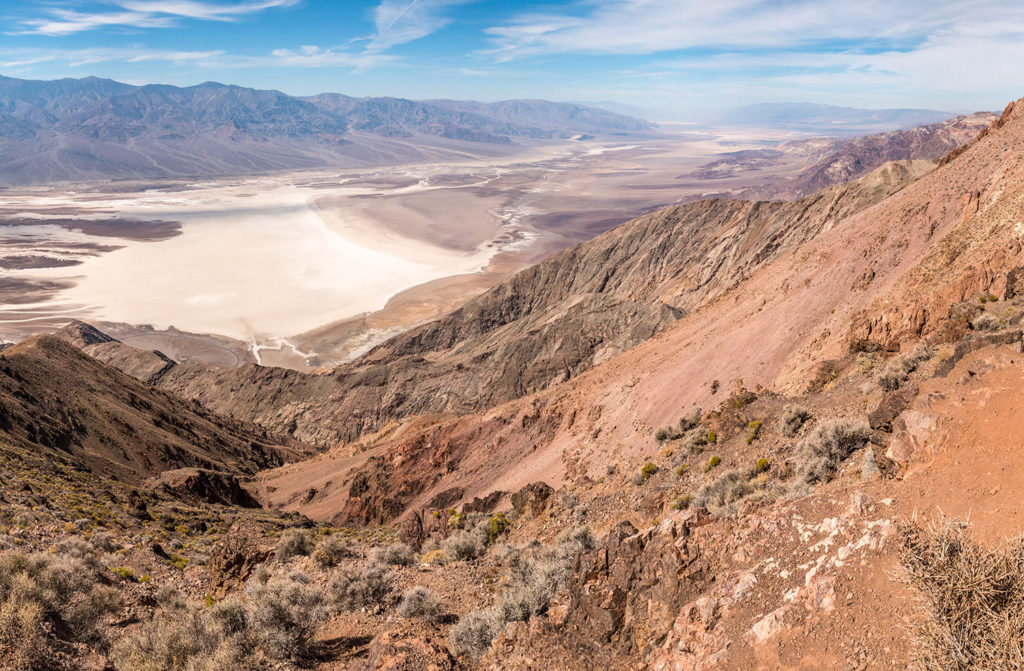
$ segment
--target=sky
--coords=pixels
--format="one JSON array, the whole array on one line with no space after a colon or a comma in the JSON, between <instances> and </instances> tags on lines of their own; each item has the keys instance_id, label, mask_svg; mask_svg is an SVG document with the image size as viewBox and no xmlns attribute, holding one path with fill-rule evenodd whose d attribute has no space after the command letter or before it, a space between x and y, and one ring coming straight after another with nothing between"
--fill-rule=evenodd
<instances>
[{"instance_id":1,"label":"sky","mask_svg":"<svg viewBox=\"0 0 1024 671\"><path fill-rule=\"evenodd\" d=\"M304 95L328 91L357 95L490 100L525 98L617 103L631 106L653 120L682 120L710 109L759 102L803 101L872 108L913 107L955 111L996 110L1024 94L1024 0L1013 0L457 0L0 0L0 75L36 79L99 76L135 84L164 83L186 86L211 80Z\"/></svg>"}]
</instances>

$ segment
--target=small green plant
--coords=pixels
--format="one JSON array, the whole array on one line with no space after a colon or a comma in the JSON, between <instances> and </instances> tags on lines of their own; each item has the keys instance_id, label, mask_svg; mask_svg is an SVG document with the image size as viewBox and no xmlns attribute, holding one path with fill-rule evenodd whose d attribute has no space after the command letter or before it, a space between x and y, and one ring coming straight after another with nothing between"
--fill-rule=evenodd
<instances>
[{"instance_id":1,"label":"small green plant","mask_svg":"<svg viewBox=\"0 0 1024 671\"><path fill-rule=\"evenodd\" d=\"M490 518L487 531L489 543L493 543L508 529L511 524L510 520L506 517L504 513L499 513Z\"/></svg>"},{"instance_id":2,"label":"small green plant","mask_svg":"<svg viewBox=\"0 0 1024 671\"><path fill-rule=\"evenodd\" d=\"M692 501L692 496L688 494L682 496L678 498L671 504L670 509L675 510L683 510L687 509L690 505Z\"/></svg>"},{"instance_id":3,"label":"small green plant","mask_svg":"<svg viewBox=\"0 0 1024 671\"><path fill-rule=\"evenodd\" d=\"M688 463L684 463L679 465L679 466L676 470L676 475L680 477L686 473L689 470L690 466Z\"/></svg>"},{"instance_id":4,"label":"small green plant","mask_svg":"<svg viewBox=\"0 0 1024 671\"><path fill-rule=\"evenodd\" d=\"M655 464L651 462L648 462L642 467L641 472L642 477L644 481L648 480L652 476L659 471L659 467Z\"/></svg>"},{"instance_id":5,"label":"small green plant","mask_svg":"<svg viewBox=\"0 0 1024 671\"><path fill-rule=\"evenodd\" d=\"M139 582L145 584L145 583L149 583L151 581L151 577L148 575L143 575L138 578Z\"/></svg>"},{"instance_id":6,"label":"small green plant","mask_svg":"<svg viewBox=\"0 0 1024 671\"><path fill-rule=\"evenodd\" d=\"M763 423L759 420L748 422L748 434L746 438L746 444L751 445L758 437Z\"/></svg>"},{"instance_id":7,"label":"small green plant","mask_svg":"<svg viewBox=\"0 0 1024 671\"><path fill-rule=\"evenodd\" d=\"M136 577L132 568L127 566L110 568L112 569L110 570L122 580L130 582L136 582Z\"/></svg>"},{"instance_id":8,"label":"small green plant","mask_svg":"<svg viewBox=\"0 0 1024 671\"><path fill-rule=\"evenodd\" d=\"M720 457L714 454L707 462L705 470L710 470L720 465L721 461Z\"/></svg>"},{"instance_id":9,"label":"small green plant","mask_svg":"<svg viewBox=\"0 0 1024 671\"><path fill-rule=\"evenodd\" d=\"M433 516L435 519L439 519L441 515L439 510L434 510L433 512Z\"/></svg>"},{"instance_id":10,"label":"small green plant","mask_svg":"<svg viewBox=\"0 0 1024 671\"><path fill-rule=\"evenodd\" d=\"M204 606L207 608L211 608L216 604L216 600L214 598L211 594L207 593L204 599Z\"/></svg>"},{"instance_id":11,"label":"small green plant","mask_svg":"<svg viewBox=\"0 0 1024 671\"><path fill-rule=\"evenodd\" d=\"M710 444L717 444L717 433L713 430L709 430L706 435L706 442Z\"/></svg>"},{"instance_id":12,"label":"small green plant","mask_svg":"<svg viewBox=\"0 0 1024 671\"><path fill-rule=\"evenodd\" d=\"M768 471L770 468L770 463L768 459L764 458L759 458L755 463L754 469L755 473L762 473Z\"/></svg>"},{"instance_id":13,"label":"small green plant","mask_svg":"<svg viewBox=\"0 0 1024 671\"><path fill-rule=\"evenodd\" d=\"M184 570L189 563L189 559L180 555L175 554L171 554L169 559L171 564L180 570Z\"/></svg>"}]
</instances>

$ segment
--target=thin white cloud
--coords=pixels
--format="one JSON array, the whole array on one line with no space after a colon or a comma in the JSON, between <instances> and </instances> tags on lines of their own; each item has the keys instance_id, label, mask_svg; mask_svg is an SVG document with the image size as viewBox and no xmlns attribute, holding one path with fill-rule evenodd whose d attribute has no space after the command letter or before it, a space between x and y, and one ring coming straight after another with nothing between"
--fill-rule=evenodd
<instances>
[{"instance_id":1,"label":"thin white cloud","mask_svg":"<svg viewBox=\"0 0 1024 671\"><path fill-rule=\"evenodd\" d=\"M495 45L491 53L502 59L561 53L646 54L696 48L770 48L812 44L830 40L843 41L912 40L961 23L976 24L979 17L992 17L992 22L1017 23L1024 19L1024 6L993 0L903 0L899 2L888 0L721 0L583 0L558 13L528 13L486 30Z\"/></svg>"},{"instance_id":2,"label":"thin white cloud","mask_svg":"<svg viewBox=\"0 0 1024 671\"><path fill-rule=\"evenodd\" d=\"M450 7L472 1L473 0L383 0L374 10L375 33L371 37L366 48L368 52L381 52L396 46L422 38L434 33L450 24L452 20L447 11Z\"/></svg>"},{"instance_id":3,"label":"thin white cloud","mask_svg":"<svg viewBox=\"0 0 1024 671\"><path fill-rule=\"evenodd\" d=\"M180 65L186 64L205 69L290 68L340 67L355 70L364 70L376 65L395 62L396 58L382 54L369 54L343 51L338 48L324 48L308 45L295 50L287 49L276 49L264 55L234 55L221 50L195 51L154 49L139 45L120 48L95 48L56 50L50 49L0 49L0 68L11 71L44 63L59 63L72 68L111 63L134 64L148 62L165 62Z\"/></svg>"},{"instance_id":4,"label":"thin white cloud","mask_svg":"<svg viewBox=\"0 0 1024 671\"><path fill-rule=\"evenodd\" d=\"M181 19L232 21L248 15L274 8L295 6L300 0L258 0L229 4L207 2L198 0L113 0L107 4L118 7L117 11L85 12L60 8L49 9L45 17L22 20L21 29L8 33L14 35L30 35L61 36L108 27L151 28L167 28L177 26Z\"/></svg>"}]
</instances>

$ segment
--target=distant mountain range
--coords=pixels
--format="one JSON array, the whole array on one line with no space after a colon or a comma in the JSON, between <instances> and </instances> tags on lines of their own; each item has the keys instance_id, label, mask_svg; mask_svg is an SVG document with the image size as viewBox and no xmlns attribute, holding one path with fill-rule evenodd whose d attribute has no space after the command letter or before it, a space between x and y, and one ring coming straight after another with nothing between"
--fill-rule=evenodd
<instances>
[{"instance_id":1,"label":"distant mountain range","mask_svg":"<svg viewBox=\"0 0 1024 671\"><path fill-rule=\"evenodd\" d=\"M712 122L720 125L798 130L831 135L845 135L908 129L927 124L938 123L954 117L956 113L926 109L866 109L807 103L761 103L734 108L717 113Z\"/></svg>"},{"instance_id":2,"label":"distant mountain range","mask_svg":"<svg viewBox=\"0 0 1024 671\"><path fill-rule=\"evenodd\" d=\"M113 178L150 178L239 174L275 170L377 164L438 157L446 151L502 153L517 141L566 139L581 135L612 135L646 133L654 128L646 121L583 105L535 100L514 100L488 104L447 100L417 101L395 98L357 98L331 93L301 98L274 91L253 89L210 82L186 88L164 85L135 86L98 78L33 81L0 77L0 184L23 184Z\"/></svg>"}]
</instances>

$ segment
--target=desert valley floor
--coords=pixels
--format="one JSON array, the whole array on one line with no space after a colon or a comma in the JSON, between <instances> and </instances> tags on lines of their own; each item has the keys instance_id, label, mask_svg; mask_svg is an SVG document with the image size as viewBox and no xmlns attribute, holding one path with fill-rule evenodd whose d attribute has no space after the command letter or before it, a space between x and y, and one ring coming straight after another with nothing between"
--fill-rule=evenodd
<instances>
[{"instance_id":1,"label":"desert valley floor","mask_svg":"<svg viewBox=\"0 0 1024 671\"><path fill-rule=\"evenodd\" d=\"M511 156L467 156L464 161L352 170L304 172L205 181L123 182L0 191L0 339L16 339L81 318L100 324L128 344L221 365L256 362L302 369L347 360L397 332L445 312L529 264L654 208L709 194L730 193L792 175L809 164L811 152L794 152L774 165L709 174L698 169L721 154L756 148L795 137L790 132L759 130L713 133L672 125L653 138L537 144Z\"/></svg>"}]
</instances>

